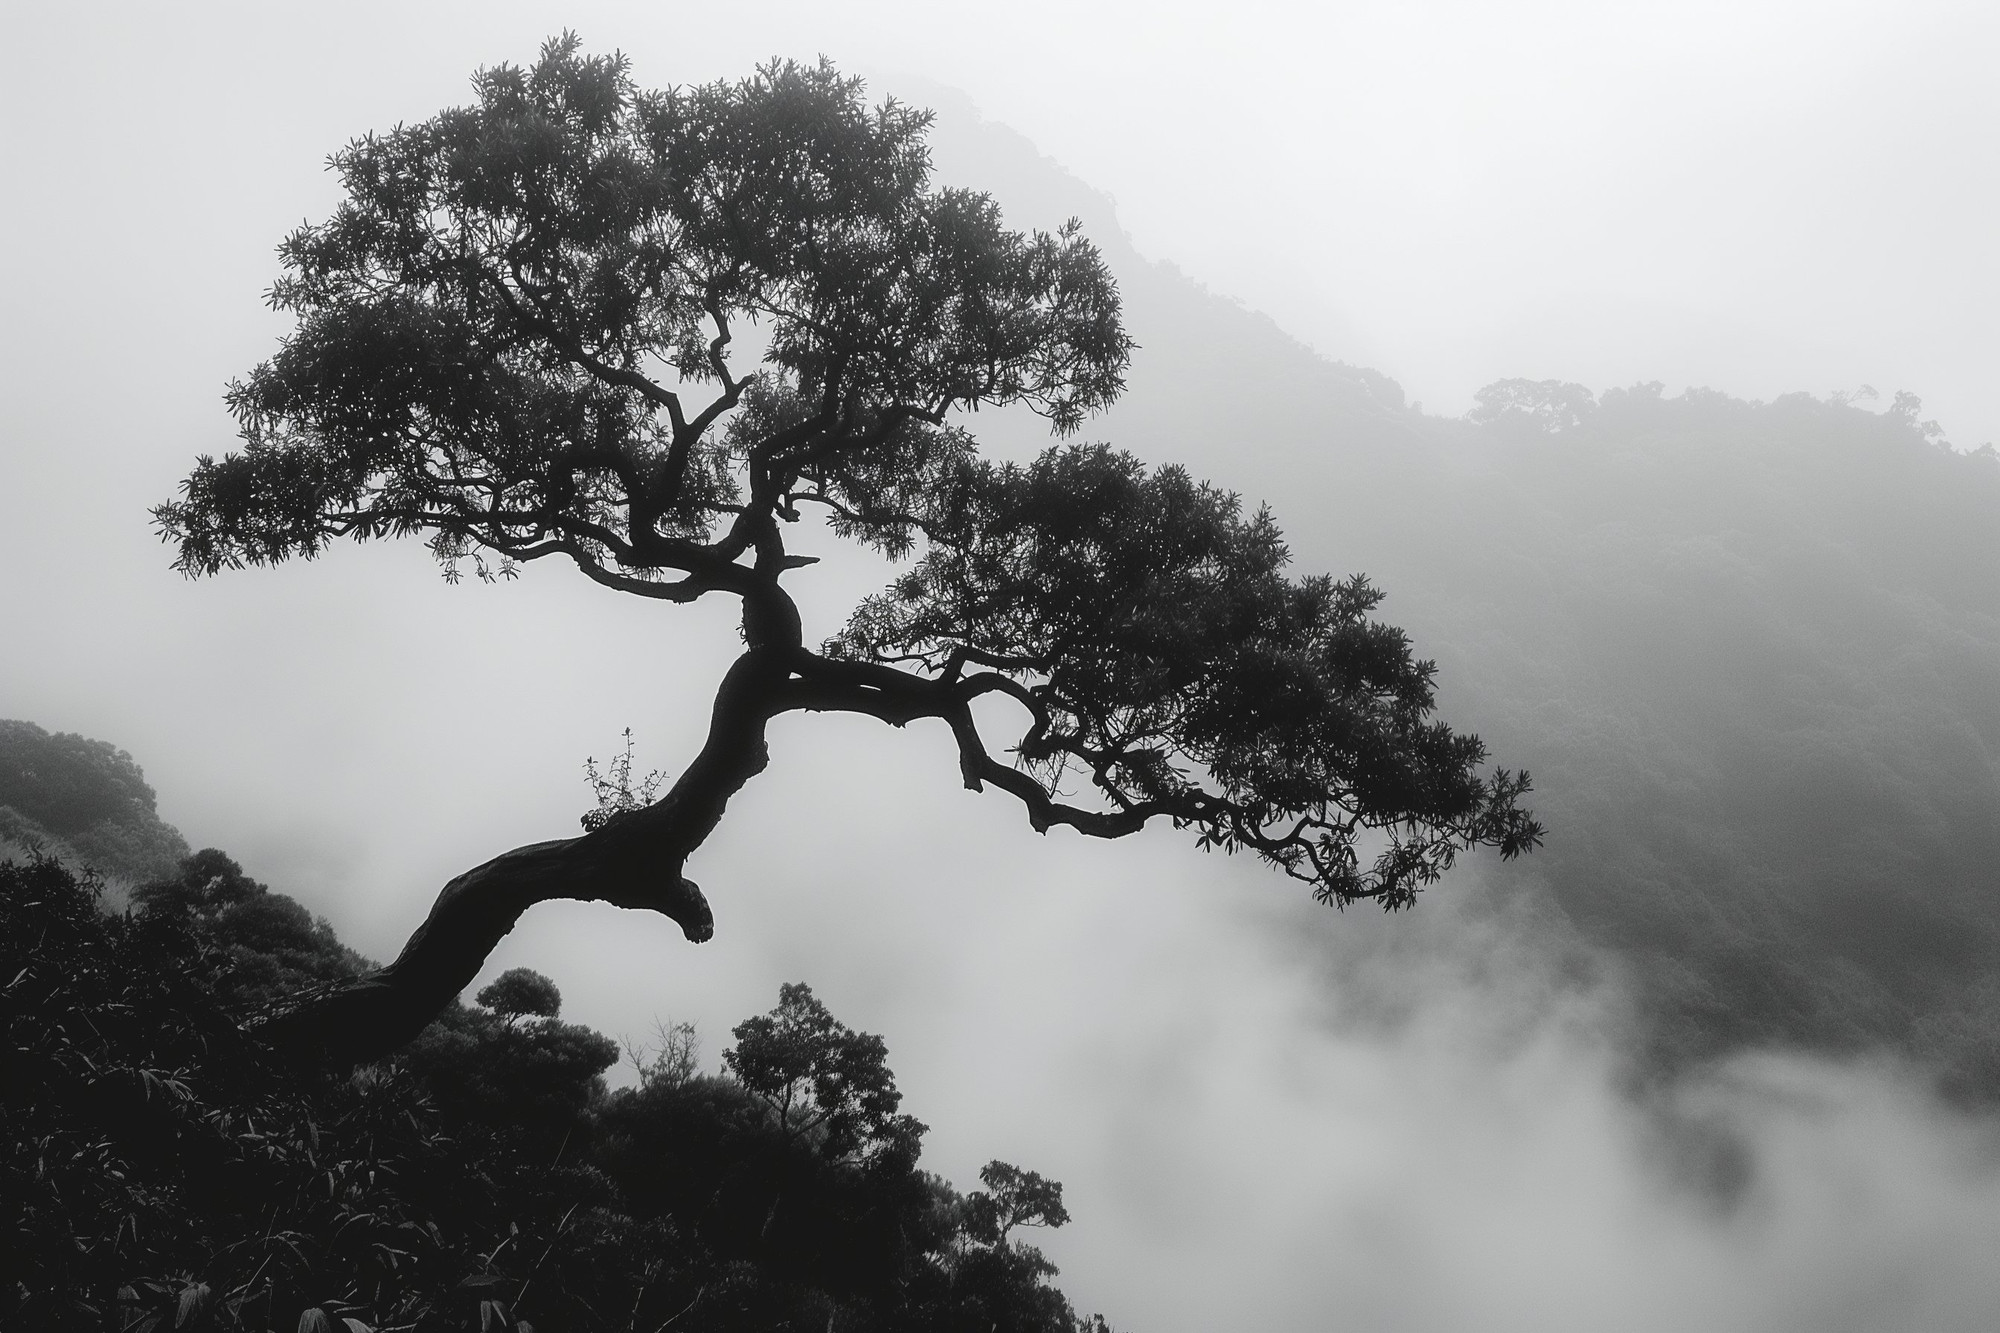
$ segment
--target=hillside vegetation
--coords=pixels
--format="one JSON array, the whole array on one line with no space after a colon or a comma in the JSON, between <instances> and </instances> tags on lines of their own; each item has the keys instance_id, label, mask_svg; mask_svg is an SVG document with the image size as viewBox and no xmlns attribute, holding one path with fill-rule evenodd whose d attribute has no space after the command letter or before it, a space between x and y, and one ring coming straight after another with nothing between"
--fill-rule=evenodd
<instances>
[{"instance_id":1,"label":"hillside vegetation","mask_svg":"<svg viewBox=\"0 0 2000 1333\"><path fill-rule=\"evenodd\" d=\"M19 854L36 848L88 865L120 887L172 874L189 849L180 834L157 816L155 793L130 755L108 743L69 733L52 734L32 722L0 719L0 855Z\"/></svg>"},{"instance_id":2,"label":"hillside vegetation","mask_svg":"<svg viewBox=\"0 0 2000 1333\"><path fill-rule=\"evenodd\" d=\"M1955 1090L1985 1099L2000 1093L2000 463L1992 450L1953 450L1910 395L1793 394L1767 403L1649 383L1600 393L1562 382L1506 381L1488 388L1465 419L1424 414L1382 375L1323 360L1260 317L1128 254L1118 269L1143 354L1104 432L1158 460L1184 461L1248 495L1273 495L1299 567L1364 572L1390 595L1383 608L1440 667L1441 706L1532 772L1549 839L1535 858L1491 870L1486 892L1551 908L1563 937L1630 981L1653 1073L1746 1047L1794 1045L1832 1053L1886 1047L1941 1067Z\"/></svg>"},{"instance_id":3,"label":"hillside vegetation","mask_svg":"<svg viewBox=\"0 0 2000 1333\"><path fill-rule=\"evenodd\" d=\"M738 1025L721 1073L704 1072L691 1028L667 1029L654 1049L634 1050L639 1086L611 1091L603 1078L621 1052L606 1036L561 1020L561 995L546 977L517 968L450 1009L401 1055L350 1074L284 1065L256 1036L270 1000L357 974L366 965L295 901L251 879L221 851L186 856L174 877L140 886L130 911L104 911L94 879L50 858L0 862L0 1078L0 1326L55 1330L295 1329L345 1333L451 1327L483 1330L963 1330L967 1333L1109 1333L1102 1319L1079 1319L1050 1280L1056 1271L1021 1230L1067 1222L1059 1184L998 1160L981 1171L983 1188L964 1194L918 1166L925 1126L904 1112L882 1040L847 1029L802 985L784 987L776 1009Z\"/></svg>"}]
</instances>

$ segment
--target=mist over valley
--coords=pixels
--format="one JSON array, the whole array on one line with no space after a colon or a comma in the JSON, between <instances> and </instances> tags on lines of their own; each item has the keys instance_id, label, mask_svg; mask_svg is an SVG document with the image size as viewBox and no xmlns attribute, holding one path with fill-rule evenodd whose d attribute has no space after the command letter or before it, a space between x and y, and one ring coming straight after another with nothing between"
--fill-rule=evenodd
<instances>
[{"instance_id":1,"label":"mist over valley","mask_svg":"<svg viewBox=\"0 0 2000 1333\"><path fill-rule=\"evenodd\" d=\"M1080 218L1117 282L1134 351L1123 396L1079 432L1270 506L1300 574L1367 575L1438 680L1438 714L1532 777L1545 844L1517 861L1475 851L1405 912L1329 908L1249 856L1204 855L1171 827L1112 843L1031 831L999 795L965 792L945 727L809 714L773 726L771 768L743 791L692 868L716 910L716 939L694 948L671 921L591 903L535 906L478 978L529 967L560 984L565 1022L623 1038L691 1022L713 1073L732 1026L801 979L848 1025L884 1037L930 1169L968 1189L996 1155L1064 1182L1071 1224L1035 1236L1075 1304L1127 1329L1988 1329L2000 1307L2000 1120L2000 459L1886 375L1753 399L1680 381L1578 384L1527 364L1445 413L1412 402L1396 372L1334 360L1250 306L1140 252L1111 200L974 105L944 72L868 88L938 109L930 141L939 182L991 191L1015 228ZM215 386L269 354L280 329L254 306L278 229L326 201L293 192L227 269L134 279L129 324L149 342L129 384L17 378L0 398L0 623L11 628L0 681L1 856L35 843L107 874L113 898L163 874L190 848L219 847L363 956L392 957L445 881L508 846L573 835L592 798L581 769L632 727L639 769L673 773L700 744L711 691L741 644L725 609L637 605L539 565L506 585L447 587L415 543L339 544L317 561L184 583L145 520L197 454L230 447ZM893 570L808 520L797 532L807 641L830 635ZM992 457L1028 459L1048 443L1046 421L1012 409L960 416ZM160 210L200 201L198 186L147 178ZM633 42L642 85L685 76ZM394 118L346 107L337 135ZM412 119L445 103L405 90ZM53 791L50 772L97 774Z\"/></svg>"}]
</instances>

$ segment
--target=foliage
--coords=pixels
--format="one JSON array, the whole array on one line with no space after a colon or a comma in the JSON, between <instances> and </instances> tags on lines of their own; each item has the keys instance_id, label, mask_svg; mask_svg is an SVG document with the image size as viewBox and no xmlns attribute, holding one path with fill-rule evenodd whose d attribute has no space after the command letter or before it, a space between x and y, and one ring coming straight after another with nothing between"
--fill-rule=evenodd
<instances>
[{"instance_id":1,"label":"foliage","mask_svg":"<svg viewBox=\"0 0 2000 1333\"><path fill-rule=\"evenodd\" d=\"M128 753L107 743L68 733L51 734L31 722L0 720L0 804L11 806L60 837L78 833L104 821L129 822L154 814L155 794Z\"/></svg>"},{"instance_id":2,"label":"foliage","mask_svg":"<svg viewBox=\"0 0 2000 1333\"><path fill-rule=\"evenodd\" d=\"M477 1009L454 1003L403 1053L400 1063L421 1077L442 1113L463 1132L477 1131L542 1158L557 1152L580 1118L605 1092L601 1075L619 1061L618 1045L593 1029L558 1021L560 994L552 981L528 968L512 969L480 992ZM546 1011L512 1008L521 1002L542 1005Z\"/></svg>"},{"instance_id":3,"label":"foliage","mask_svg":"<svg viewBox=\"0 0 2000 1333\"><path fill-rule=\"evenodd\" d=\"M886 1047L880 1037L854 1032L835 1020L804 983L783 985L777 1009L744 1021L733 1030L738 1043L724 1054L724 1063L744 1088L767 1106L784 1136L810 1138L823 1155L836 1159L893 1152L914 1157L924 1126L897 1111L902 1098L886 1065Z\"/></svg>"},{"instance_id":4,"label":"foliage","mask_svg":"<svg viewBox=\"0 0 2000 1333\"><path fill-rule=\"evenodd\" d=\"M219 992L239 1013L311 986L358 975L368 966L365 960L338 942L329 923L310 914L299 902L248 877L234 859L212 847L183 858L175 876L139 887L133 899L144 914L178 918L229 954L232 966L215 981Z\"/></svg>"},{"instance_id":5,"label":"foliage","mask_svg":"<svg viewBox=\"0 0 2000 1333\"><path fill-rule=\"evenodd\" d=\"M68 733L52 734L31 722L0 719L0 842L47 844L50 851L67 851L104 874L139 880L168 873L188 849L178 833L157 817L154 792L129 754L109 744Z\"/></svg>"},{"instance_id":6,"label":"foliage","mask_svg":"<svg viewBox=\"0 0 2000 1333\"><path fill-rule=\"evenodd\" d=\"M432 530L432 550L450 567L481 548L506 563L560 554L611 585L671 596L656 580L675 568L701 586L741 586L726 567L752 540L745 527L806 476L844 495L873 495L905 459L936 451L934 422L953 405L1028 402L1067 430L1117 392L1127 346L1097 253L1072 230L1026 237L1005 230L990 199L960 190L927 190L926 115L891 102L874 109L828 64L771 63L744 81L647 93L632 86L623 57L585 57L569 35L548 44L534 67L497 66L476 76L479 104L352 143L333 159L347 197L332 219L288 237L272 303L301 320L282 352L229 392L247 449L196 469L183 500L158 511L189 572L317 554L330 539ZM747 389L725 360L737 329L754 320L766 335L766 433L708 432ZM689 387L718 386L714 402L690 412L660 371Z\"/></svg>"},{"instance_id":7,"label":"foliage","mask_svg":"<svg viewBox=\"0 0 2000 1333\"><path fill-rule=\"evenodd\" d=\"M276 1062L234 1019L264 942L278 949L268 967L289 968L296 938L270 932L244 905L283 899L210 850L126 915L101 912L94 886L51 859L0 867L0 1095L0 1325L53 1330L501 1328L738 1330L745 1329L1004 1329L1051 1333L1091 1329L1047 1282L1055 1270L1038 1254L980 1228L982 1194L965 1199L915 1167L915 1131L904 1131L905 1153L848 1154L822 1125L808 1132L738 1080L693 1073L610 1094L599 1075L617 1056L606 1037L561 1021L553 983L522 968L502 975L476 1009L455 1005L398 1060L341 1077ZM856 1038L800 987L787 987L770 1019L863 1071L869 1086L895 1094L879 1038ZM1045 1187L1038 1176L995 1163L986 1178Z\"/></svg>"},{"instance_id":8,"label":"foliage","mask_svg":"<svg viewBox=\"0 0 2000 1333\"><path fill-rule=\"evenodd\" d=\"M995 1159L980 1170L986 1190L973 1192L967 1199L967 1233L989 1245L1000 1243L1014 1226L1061 1227L1071 1219L1062 1202L1061 1184Z\"/></svg>"},{"instance_id":9,"label":"foliage","mask_svg":"<svg viewBox=\"0 0 2000 1333\"><path fill-rule=\"evenodd\" d=\"M350 1083L278 1068L228 1015L214 984L228 971L228 956L183 917L161 910L111 917L97 910L94 887L46 860L0 864L0 969L12 978L0 1000L7 1033L0 1087L7 1265L12 1319L36 1328L288 1327L312 1308L374 1326L451 1308L448 1281L431 1260L470 1221L444 1182L462 1177L407 1082L393 1077Z\"/></svg>"},{"instance_id":10,"label":"foliage","mask_svg":"<svg viewBox=\"0 0 2000 1333\"><path fill-rule=\"evenodd\" d=\"M1237 499L1167 467L1149 476L1133 457L1098 446L1050 451L1028 467L969 462L927 496L911 520L930 537L930 552L888 590L866 601L828 651L878 663L915 662L951 678L969 661L1004 673L1035 721L1016 753L1050 792L1078 768L1121 818L1160 814L1201 831L1203 846L1249 847L1338 903L1370 896L1398 908L1451 865L1459 846L1490 842L1510 857L1536 845L1540 827L1515 803L1528 784L1503 770L1481 781L1484 745L1431 719L1433 664L1413 659L1404 633L1366 617L1382 598L1363 578L1287 580L1281 572L1290 556L1267 510L1242 519ZM1361 829L1386 833L1386 845L1365 872L1355 854Z\"/></svg>"}]
</instances>

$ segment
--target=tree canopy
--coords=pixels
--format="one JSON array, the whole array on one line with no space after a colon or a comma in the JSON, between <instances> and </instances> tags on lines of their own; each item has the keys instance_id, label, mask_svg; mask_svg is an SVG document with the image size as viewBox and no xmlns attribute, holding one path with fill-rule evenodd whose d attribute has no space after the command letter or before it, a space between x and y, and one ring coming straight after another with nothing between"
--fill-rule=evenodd
<instances>
[{"instance_id":1,"label":"tree canopy","mask_svg":"<svg viewBox=\"0 0 2000 1333\"><path fill-rule=\"evenodd\" d=\"M930 185L925 112L881 102L827 64L771 63L741 82L643 92L620 56L587 56L565 35L528 68L501 65L476 75L477 104L352 143L332 158L347 195L331 219L289 236L271 301L298 321L279 351L227 394L245 444L221 460L204 457L157 519L188 575L318 555L334 540L422 534L450 577L500 578L553 555L612 589L678 603L718 593L740 599L745 650L719 685L707 742L662 798L608 813L585 837L515 850L454 880L399 960L277 1017L281 1027L358 1055L405 1040L465 983L527 905L556 896L664 911L698 941L714 929L706 897L681 872L741 786L768 763L766 724L793 710L837 710L949 726L968 788L996 787L1021 801L1032 826L1118 838L1159 819L1195 830L1203 846L1254 850L1331 901L1403 906L1475 844L1517 855L1538 842L1525 774L1483 773L1485 747L1433 718L1432 670L1397 629L1370 619L1381 595L1363 579L1288 578L1286 546L1267 512L1245 515L1235 497L1101 445L1056 444L1026 466L983 460L965 414L984 406L1027 405L1065 437L1119 394L1130 351L1114 279L1074 221L1050 231L1011 231L989 196ZM786 533L815 510L836 534L914 563L827 644L808 646L785 576L818 558L791 550ZM1025 730L997 756L972 706L989 695L1018 704Z\"/></svg>"},{"instance_id":2,"label":"tree canopy","mask_svg":"<svg viewBox=\"0 0 2000 1333\"><path fill-rule=\"evenodd\" d=\"M12 846L40 848L52 854L66 850L103 873L134 883L172 874L189 849L178 832L158 818L154 792L129 754L111 745L74 734L52 734L32 722L0 718L0 853Z\"/></svg>"}]
</instances>

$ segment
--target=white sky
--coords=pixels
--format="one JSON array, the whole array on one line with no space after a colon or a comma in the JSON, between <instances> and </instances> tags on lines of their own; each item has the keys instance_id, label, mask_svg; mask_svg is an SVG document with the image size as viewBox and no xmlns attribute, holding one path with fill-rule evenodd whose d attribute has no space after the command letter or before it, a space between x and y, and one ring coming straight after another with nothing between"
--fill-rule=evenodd
<instances>
[{"instance_id":1,"label":"white sky","mask_svg":"<svg viewBox=\"0 0 2000 1333\"><path fill-rule=\"evenodd\" d=\"M585 802L578 764L636 727L644 765L669 767L692 746L733 632L721 608L660 615L552 574L506 589L445 590L418 550L345 548L318 564L183 584L144 520L200 453L230 445L219 387L266 355L283 326L260 306L282 232L334 202L323 156L350 136L464 101L473 66L525 58L562 26L630 54L643 84L738 75L763 56L829 54L875 87L950 85L1115 201L1137 248L1261 309L1326 353L1388 372L1434 411L1456 413L1499 376L1707 384L1752 397L1859 385L1915 390L1961 446L2000 438L2000 271L1993 234L2000 189L2000 5L1837 4L1112 5L1030 0L1009 4L82 4L14 7L0 38L0 713L113 740L143 761L169 819L328 913L364 951L391 954L443 879L512 844L563 833ZM1612 1090L1609 1021L1595 999L1556 995L1527 958L1500 988L1445 975L1400 1036L1343 1028L1317 977L1398 947L1443 969L1492 943L1355 915L1293 919L1291 888L1251 866L1200 858L1172 836L1110 847L1029 835L1015 809L960 793L943 739L824 719L798 725L693 872L717 899L722 935L696 951L669 925L596 909L541 908L495 963L551 971L578 1019L637 1033L657 1014L696 1018L714 1055L732 1021L773 1003L778 981L805 977L848 1022L884 1034L939 1167L963 1184L994 1154L1064 1178L1078 1222L1052 1244L1081 1303L1149 1333L1212 1327L1472 1329L1993 1327L2000 1192L1979 1135L1873 1070L1753 1064L1706 1091L1768 1165L1748 1212L1718 1221L1668 1186L1647 1131ZM1272 951L1280 933L1312 942L1321 959Z\"/></svg>"},{"instance_id":2,"label":"white sky","mask_svg":"<svg viewBox=\"0 0 2000 1333\"><path fill-rule=\"evenodd\" d=\"M2000 199L2000 8L1989 4L1810 0L1649 3L1114 4L1028 0L1006 6L894 3L617 4L60 5L16 16L6 99L18 138L5 153L85 185L163 185L191 169L219 172L204 190L249 193L286 222L327 196L307 184L321 154L349 134L461 99L473 64L523 57L560 26L632 54L641 80L660 83L736 74L762 56L827 54L892 92L901 73L949 83L1116 201L1138 248L1262 309L1325 352L1387 371L1435 410L1461 411L1478 385L1507 374L1576 379L1599 389L1641 378L1704 383L1752 396L1870 384L1919 392L1961 443L2000 437L2000 394L1989 371L2000 351L2000 270L1989 222ZM236 248L261 278L269 250Z\"/></svg>"}]
</instances>

